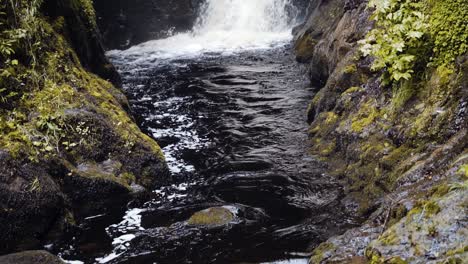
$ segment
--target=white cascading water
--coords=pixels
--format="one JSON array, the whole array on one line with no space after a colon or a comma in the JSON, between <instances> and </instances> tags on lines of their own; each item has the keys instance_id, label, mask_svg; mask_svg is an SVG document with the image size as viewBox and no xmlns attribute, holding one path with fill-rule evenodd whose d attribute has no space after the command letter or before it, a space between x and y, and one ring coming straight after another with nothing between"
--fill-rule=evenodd
<instances>
[{"instance_id":1,"label":"white cascading water","mask_svg":"<svg viewBox=\"0 0 468 264\"><path fill-rule=\"evenodd\" d=\"M161 59L177 57L185 57L196 56L206 52L216 52L231 53L239 50L264 49L289 40L291 36L291 30L298 12L289 0L206 0L194 29L187 33L180 33L168 38L150 41L133 47L125 51L110 51L108 55L118 57L122 56L135 61Z\"/></svg>"}]
</instances>

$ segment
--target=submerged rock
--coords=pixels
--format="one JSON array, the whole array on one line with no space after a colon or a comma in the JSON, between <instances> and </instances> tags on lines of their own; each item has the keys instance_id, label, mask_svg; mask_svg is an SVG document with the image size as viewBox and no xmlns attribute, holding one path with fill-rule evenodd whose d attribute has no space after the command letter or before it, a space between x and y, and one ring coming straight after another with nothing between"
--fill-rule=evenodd
<instances>
[{"instance_id":1,"label":"submerged rock","mask_svg":"<svg viewBox=\"0 0 468 264\"><path fill-rule=\"evenodd\" d=\"M197 212L191 216L187 223L190 225L214 226L227 224L234 219L234 215L229 209L222 207L215 207L213 208L209 208L202 211Z\"/></svg>"},{"instance_id":2,"label":"submerged rock","mask_svg":"<svg viewBox=\"0 0 468 264\"><path fill-rule=\"evenodd\" d=\"M61 259L45 251L24 251L26 252L21 252L4 256L0 256L0 263L5 264L66 264Z\"/></svg>"}]
</instances>

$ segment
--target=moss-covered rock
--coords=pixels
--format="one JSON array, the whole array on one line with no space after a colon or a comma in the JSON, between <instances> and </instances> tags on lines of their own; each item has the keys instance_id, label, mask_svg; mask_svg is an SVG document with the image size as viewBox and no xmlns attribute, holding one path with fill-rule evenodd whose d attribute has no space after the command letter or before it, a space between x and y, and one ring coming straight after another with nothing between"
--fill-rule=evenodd
<instances>
[{"instance_id":1,"label":"moss-covered rock","mask_svg":"<svg viewBox=\"0 0 468 264\"><path fill-rule=\"evenodd\" d=\"M197 212L193 215L192 215L188 221L189 226L190 225L213 226L225 225L234 220L234 215L228 208L220 207L212 207L214 208L209 208L205 210Z\"/></svg>"},{"instance_id":2,"label":"moss-covered rock","mask_svg":"<svg viewBox=\"0 0 468 264\"><path fill-rule=\"evenodd\" d=\"M388 42L378 50L374 50L372 57L365 54L359 40L366 38L370 29L385 30L400 20L375 15L383 8L368 8L368 1L362 0L344 1L312 1L308 21L301 28L296 30L296 50L300 61L307 57L312 83L320 88L308 108L308 118L310 125L311 152L321 160L329 163L330 173L342 181L347 194L345 200L356 206L356 213L368 220L360 227L351 230L340 236L332 238L316 250L311 263L348 263L350 256L362 258L369 243L377 246L367 249L370 263L429 263L426 254L436 254L434 263L456 263L463 255L454 258L444 257L446 250L455 252L461 247L455 243L431 250L429 244L438 239L458 239L464 231L440 234L438 225L442 222L465 230L465 226L452 218L461 219L464 211L460 194L450 192L452 184L461 192L465 182L459 178L465 173L463 165L466 158L468 122L468 91L466 23L466 10L459 10L461 1L391 1L391 7L384 12L406 12L409 6L420 9L425 24L419 28L424 31L421 43L407 43L406 47L422 47L422 49L404 50L383 66L375 67L384 57L394 53L382 51L393 38L364 42L377 49L380 42ZM396 81L389 77L405 52L415 52L411 75ZM406 235L412 232L418 237L416 242L408 241ZM416 229L416 222L430 222L420 229ZM453 26L448 26L442 17L448 17ZM444 203L453 198L453 205ZM412 218L415 214L419 216L416 220Z\"/></svg>"},{"instance_id":3,"label":"moss-covered rock","mask_svg":"<svg viewBox=\"0 0 468 264\"><path fill-rule=\"evenodd\" d=\"M0 33L5 40L1 46L9 48L1 50L0 78L0 94L0 189L2 198L0 202L0 235L5 243L0 243L0 253L35 248L50 235L92 213L125 205L131 195L131 185L138 185L149 189L167 182L169 173L161 150L156 142L141 132L128 113L128 102L117 86L120 82L119 76L104 54L91 1L87 0L15 0L1 5Z\"/></svg>"}]
</instances>

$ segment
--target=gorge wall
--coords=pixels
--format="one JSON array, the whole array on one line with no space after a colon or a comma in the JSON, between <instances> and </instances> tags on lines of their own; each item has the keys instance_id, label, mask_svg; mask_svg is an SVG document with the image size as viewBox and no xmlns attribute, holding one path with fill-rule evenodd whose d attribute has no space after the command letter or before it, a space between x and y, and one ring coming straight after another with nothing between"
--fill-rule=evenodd
<instances>
[{"instance_id":1,"label":"gorge wall","mask_svg":"<svg viewBox=\"0 0 468 264\"><path fill-rule=\"evenodd\" d=\"M129 114L129 107L125 96L119 88L120 80L118 73L106 58L96 22L92 2L88 0L14 0L1 2L0 47L0 180L0 253L40 248L50 240L60 235L65 230L78 224L83 217L125 207L130 198L167 181L169 173L161 150L157 143L141 132Z\"/></svg>"},{"instance_id":2,"label":"gorge wall","mask_svg":"<svg viewBox=\"0 0 468 264\"><path fill-rule=\"evenodd\" d=\"M145 0L95 0L94 4L97 14L97 21L103 37L106 48L111 49L124 49L136 44L149 40L162 38L170 36L172 33L188 31L192 28L197 18L197 13L202 1L200 0L153 0L149 1Z\"/></svg>"},{"instance_id":3,"label":"gorge wall","mask_svg":"<svg viewBox=\"0 0 468 264\"><path fill-rule=\"evenodd\" d=\"M311 0L307 22L295 29L295 49L298 61L308 64L309 76L317 92L309 107L308 114L310 125L309 133L312 144L311 152L329 165L329 172L343 182L347 195L346 202L364 220L362 225L324 243L314 251L311 263L460 263L467 259L466 246L467 222L466 215L468 164L468 93L467 32L466 23L468 16L466 0L448 1L413 1Z\"/></svg>"}]
</instances>

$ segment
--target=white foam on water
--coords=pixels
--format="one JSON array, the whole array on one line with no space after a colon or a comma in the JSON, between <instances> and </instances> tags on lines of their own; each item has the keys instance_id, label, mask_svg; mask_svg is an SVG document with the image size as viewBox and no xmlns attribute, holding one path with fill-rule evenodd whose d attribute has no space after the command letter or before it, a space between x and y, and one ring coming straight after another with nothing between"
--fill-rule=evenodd
<instances>
[{"instance_id":1,"label":"white foam on water","mask_svg":"<svg viewBox=\"0 0 468 264\"><path fill-rule=\"evenodd\" d=\"M309 259L291 259L289 260L284 260L272 262L267 262L261 264L307 264L309 263Z\"/></svg>"},{"instance_id":2,"label":"white foam on water","mask_svg":"<svg viewBox=\"0 0 468 264\"><path fill-rule=\"evenodd\" d=\"M80 261L70 260L66 260L62 259L63 262L67 264L85 264L84 262Z\"/></svg>"},{"instance_id":3,"label":"white foam on water","mask_svg":"<svg viewBox=\"0 0 468 264\"><path fill-rule=\"evenodd\" d=\"M97 263L107 263L117 258L124 253L129 245L129 242L136 238L136 233L145 229L141 225L141 213L145 211L145 209L135 208L133 209L129 209L125 214L122 221L120 223L109 226L106 230L109 236L113 238L112 244L114 248L113 252L101 258L96 258Z\"/></svg>"},{"instance_id":4,"label":"white foam on water","mask_svg":"<svg viewBox=\"0 0 468 264\"><path fill-rule=\"evenodd\" d=\"M125 58L127 62L142 64L151 61L180 57L196 57L203 53L211 52L229 54L241 50L251 50L272 48L288 41L292 38L291 29L295 22L298 12L289 0L206 0L195 26L192 32L180 33L165 39L150 41L130 48L124 51L115 50L107 52L110 57Z\"/></svg>"}]
</instances>

